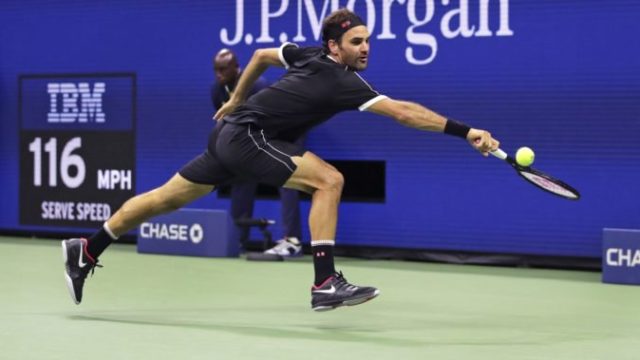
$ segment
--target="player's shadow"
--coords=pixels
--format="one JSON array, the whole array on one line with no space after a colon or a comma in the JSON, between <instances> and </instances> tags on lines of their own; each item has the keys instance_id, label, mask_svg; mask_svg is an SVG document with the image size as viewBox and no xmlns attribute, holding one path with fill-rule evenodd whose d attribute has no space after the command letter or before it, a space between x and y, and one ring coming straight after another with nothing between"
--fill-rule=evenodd
<instances>
[{"instance_id":1,"label":"player's shadow","mask_svg":"<svg viewBox=\"0 0 640 360\"><path fill-rule=\"evenodd\" d=\"M73 321L105 322L141 326L187 328L208 331L221 331L237 335L279 339L285 338L293 339L336 342L359 343L394 347L449 346L502 346L509 342L509 346L518 345L536 345L547 344L549 339L508 339L498 338L491 340L483 336L476 338L472 336L460 337L454 340L444 339L440 336L429 336L428 331L421 339L414 339L390 336L387 330L377 326L357 325L350 325L342 323L302 324L289 324L283 327L273 323L266 325L257 324L220 322L210 318L192 320L168 316L166 310L161 314L136 315L129 313L107 313L76 315L70 315L66 317ZM212 309L199 309L199 314L216 312ZM430 327L438 328L436 324L431 324Z\"/></svg>"},{"instance_id":2,"label":"player's shadow","mask_svg":"<svg viewBox=\"0 0 640 360\"><path fill-rule=\"evenodd\" d=\"M171 327L195 329L210 331L222 331L244 336L252 336L279 339L286 338L308 340L350 342L378 344L383 344L393 346L417 346L426 345L425 342L405 339L396 339L383 336L375 336L376 329L351 326L339 324L334 326L330 325L310 326L305 328L295 329L290 326L286 327L280 327L275 324L265 326L246 324L232 324L225 322L218 323L212 320L193 321L159 316L152 318L134 318L129 315L103 314L95 315L68 315L69 319L78 321L105 322L134 325Z\"/></svg>"},{"instance_id":3,"label":"player's shadow","mask_svg":"<svg viewBox=\"0 0 640 360\"><path fill-rule=\"evenodd\" d=\"M511 264L497 264L465 263L452 261L448 263L438 262L412 261L382 261L380 260L372 262L365 259L359 259L341 258L339 263L351 266L381 269L406 270L413 272L423 270L429 273L436 273L459 274L472 276L477 275L516 278L556 280L576 282L597 283L601 283L601 275L600 271L564 269L556 269L544 267L534 267L518 266Z\"/></svg>"}]
</instances>

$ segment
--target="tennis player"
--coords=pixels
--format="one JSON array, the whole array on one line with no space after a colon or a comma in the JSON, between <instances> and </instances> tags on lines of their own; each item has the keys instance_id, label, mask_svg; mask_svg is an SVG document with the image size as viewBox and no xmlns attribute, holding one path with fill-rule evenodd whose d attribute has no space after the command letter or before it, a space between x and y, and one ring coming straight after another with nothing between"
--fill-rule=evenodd
<instances>
[{"instance_id":1,"label":"tennis player","mask_svg":"<svg viewBox=\"0 0 640 360\"><path fill-rule=\"evenodd\" d=\"M165 185L130 199L89 239L70 239L62 242L66 265L66 278L72 298L78 304L82 299L82 290L87 274L98 265L98 258L111 242L151 217L177 209L194 200L208 194L217 186L249 179L277 186L282 186L307 192L312 198L309 220L315 277L311 290L311 307L317 311L329 310L345 305L357 305L378 296L379 290L373 287L352 285L334 266L333 252L336 235L337 214L344 182L343 174L317 156L293 143L302 134L338 113L349 110L369 111L392 118L404 125L421 130L440 132L462 138L484 155L498 148L499 143L486 130L476 129L444 117L418 104L391 99L374 90L359 74L368 64L370 34L360 17L345 8L330 14L323 22L321 47L300 47L288 42L278 48L258 49L245 69L231 98L215 114L218 124L211 134L206 150L183 167ZM246 100L252 85L269 66L283 66L289 70L280 80Z\"/></svg>"}]
</instances>

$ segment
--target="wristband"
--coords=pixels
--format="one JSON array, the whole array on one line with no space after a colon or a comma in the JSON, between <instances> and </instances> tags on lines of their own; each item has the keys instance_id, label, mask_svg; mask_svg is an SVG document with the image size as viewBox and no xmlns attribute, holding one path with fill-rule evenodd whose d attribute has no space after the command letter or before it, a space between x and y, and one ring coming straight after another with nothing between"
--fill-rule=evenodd
<instances>
[{"instance_id":1,"label":"wristband","mask_svg":"<svg viewBox=\"0 0 640 360\"><path fill-rule=\"evenodd\" d=\"M444 130L445 134L456 136L462 138L466 140L468 134L471 128L465 124L451 119L447 119Z\"/></svg>"}]
</instances>

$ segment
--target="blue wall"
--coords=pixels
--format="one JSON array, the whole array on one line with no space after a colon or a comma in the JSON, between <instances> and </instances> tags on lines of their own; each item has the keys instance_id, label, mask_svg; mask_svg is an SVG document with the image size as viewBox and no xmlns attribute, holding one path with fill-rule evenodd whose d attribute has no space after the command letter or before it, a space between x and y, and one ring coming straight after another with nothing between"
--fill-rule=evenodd
<instances>
[{"instance_id":1,"label":"blue wall","mask_svg":"<svg viewBox=\"0 0 640 360\"><path fill-rule=\"evenodd\" d=\"M640 128L640 3L631 1L488 1L487 26L491 36L473 36L480 26L481 0L468 1L469 35L447 36L441 23L461 5L459 1L369 1L350 1L372 28L372 59L364 77L384 95L419 102L439 112L491 131L509 153L526 144L537 151L536 166L576 186L584 197L576 203L545 194L522 181L504 164L494 159L484 159L458 139L404 128L390 120L367 113L344 113L313 131L307 143L310 149L326 159L386 160L386 203L344 203L340 210L338 240L340 244L599 257L602 227L640 228L640 147L637 140ZM146 191L161 184L187 161L204 149L213 111L208 90L213 80L211 57L221 47L230 46L245 64L255 48L279 46L281 33L291 42L300 31L308 44L316 44L309 12L318 17L327 1L193 1L187 2L135 1L4 1L0 6L0 229L44 231L48 228L20 226L18 216L19 157L18 152L18 76L22 74L67 73L135 73L137 78L136 191ZM279 201L259 200L255 214L278 218ZM214 195L195 202L191 207L228 208L229 202ZM235 44L239 5L243 7L243 37ZM275 81L283 70L273 68L265 75ZM455 15L448 27L459 28L459 17ZM268 34L274 41L255 43ZM331 5L344 6L348 1L331 1ZM222 29L232 40L223 43Z\"/></svg>"}]
</instances>

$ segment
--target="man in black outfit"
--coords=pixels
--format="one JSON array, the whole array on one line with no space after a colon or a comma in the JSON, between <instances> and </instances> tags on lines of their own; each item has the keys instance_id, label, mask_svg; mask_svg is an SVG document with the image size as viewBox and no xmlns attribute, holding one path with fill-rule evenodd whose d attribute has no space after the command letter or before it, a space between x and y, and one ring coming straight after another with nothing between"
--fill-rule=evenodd
<instances>
[{"instance_id":1,"label":"man in black outfit","mask_svg":"<svg viewBox=\"0 0 640 360\"><path fill-rule=\"evenodd\" d=\"M89 239L72 239L63 241L68 286L73 299L79 304L86 275L97 263L97 258L112 241L150 217L176 209L212 191L215 186L251 179L277 186L282 186L308 192L312 197L309 221L315 278L311 291L311 307L317 311L329 310L345 305L358 305L379 295L377 288L352 285L334 268L333 249L336 235L337 213L344 181L342 174L323 160L292 142L312 127L327 120L339 112L358 109L390 117L404 125L421 130L441 132L462 138L484 155L498 148L499 144L487 131L476 129L444 117L418 104L391 99L375 91L357 72L366 69L369 53L369 32L360 18L346 8L331 13L323 22L323 48L301 47L286 42L279 48L256 50L229 101L216 113L215 118L221 120L211 134L206 151L187 164L165 184L158 188L130 199ZM285 66L289 70L279 81L248 99L247 95L253 84L268 66Z\"/></svg>"},{"instance_id":2,"label":"man in black outfit","mask_svg":"<svg viewBox=\"0 0 640 360\"><path fill-rule=\"evenodd\" d=\"M299 203L299 193L295 190L279 187L282 209L281 213L284 232L284 237L276 242L274 247L265 251L265 253L285 257L302 256L302 246L300 242L302 238ZM235 53L228 49L222 49L214 57L213 64L216 81L211 90L211 98L214 106L217 111L229 100L235 89L242 72ZM231 217L235 220L246 218L252 218L254 202L257 190L258 184L254 179L249 181L237 183L231 186ZM265 78L259 77L250 89L248 98L268 86ZM250 231L248 227L238 227L238 242L244 245L248 241ZM301 137L295 141L297 145L302 146L304 139Z\"/></svg>"}]
</instances>

